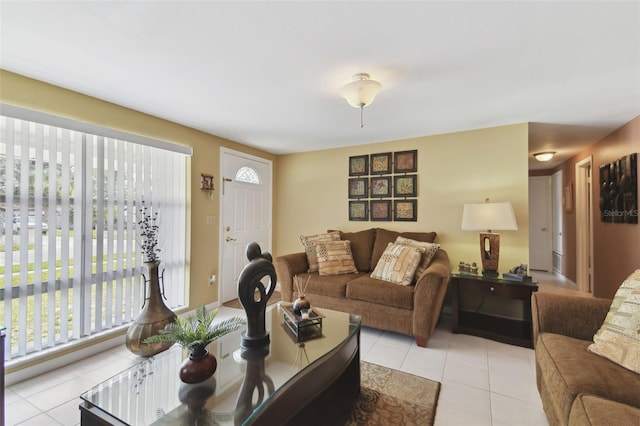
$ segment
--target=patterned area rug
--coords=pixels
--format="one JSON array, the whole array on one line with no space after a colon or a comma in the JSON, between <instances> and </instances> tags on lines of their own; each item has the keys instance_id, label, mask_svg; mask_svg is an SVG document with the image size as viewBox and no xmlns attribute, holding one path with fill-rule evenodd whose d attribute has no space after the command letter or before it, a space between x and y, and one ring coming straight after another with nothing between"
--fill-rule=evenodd
<instances>
[{"instance_id":1,"label":"patterned area rug","mask_svg":"<svg viewBox=\"0 0 640 426\"><path fill-rule=\"evenodd\" d=\"M361 393L356 402L349 420L346 425L351 426L355 425L384 426L396 425L401 426L418 425L422 426L434 424L436 408L441 385L437 382L406 373L362 361L361 366Z\"/></svg>"},{"instance_id":2,"label":"patterned area rug","mask_svg":"<svg viewBox=\"0 0 640 426\"><path fill-rule=\"evenodd\" d=\"M223 305L227 307L239 309L244 309L237 298L230 301L223 303ZM278 291L274 291L272 295L268 301L267 306L271 305L280 301L281 299L281 293Z\"/></svg>"}]
</instances>

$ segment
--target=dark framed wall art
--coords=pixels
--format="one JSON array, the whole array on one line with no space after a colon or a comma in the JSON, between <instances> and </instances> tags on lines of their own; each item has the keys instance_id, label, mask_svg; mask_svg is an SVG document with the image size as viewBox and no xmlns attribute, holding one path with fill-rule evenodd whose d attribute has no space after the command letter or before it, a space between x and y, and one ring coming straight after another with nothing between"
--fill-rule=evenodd
<instances>
[{"instance_id":1,"label":"dark framed wall art","mask_svg":"<svg viewBox=\"0 0 640 426\"><path fill-rule=\"evenodd\" d=\"M371 154L371 174L390 174L392 171L392 152L386 153Z\"/></svg>"},{"instance_id":2,"label":"dark framed wall art","mask_svg":"<svg viewBox=\"0 0 640 426\"><path fill-rule=\"evenodd\" d=\"M368 198L368 184L369 178L350 178L349 180L348 193L349 199Z\"/></svg>"},{"instance_id":3,"label":"dark framed wall art","mask_svg":"<svg viewBox=\"0 0 640 426\"><path fill-rule=\"evenodd\" d=\"M353 156L349 157L349 176L365 176L369 175L369 155L361 155L359 156Z\"/></svg>"},{"instance_id":4,"label":"dark framed wall art","mask_svg":"<svg viewBox=\"0 0 640 426\"><path fill-rule=\"evenodd\" d=\"M394 200L394 221L417 221L417 200L413 199L414 200Z\"/></svg>"},{"instance_id":5,"label":"dark framed wall art","mask_svg":"<svg viewBox=\"0 0 640 426\"><path fill-rule=\"evenodd\" d=\"M369 202L365 200L363 201L349 201L349 221L368 221L369 217L368 206Z\"/></svg>"},{"instance_id":6,"label":"dark framed wall art","mask_svg":"<svg viewBox=\"0 0 640 426\"><path fill-rule=\"evenodd\" d=\"M349 156L348 198L349 202L348 216L350 221L417 221L417 199L418 193L417 156L417 150L408 150L404 151L376 153L372 154Z\"/></svg>"},{"instance_id":7,"label":"dark framed wall art","mask_svg":"<svg viewBox=\"0 0 640 426\"><path fill-rule=\"evenodd\" d=\"M371 183L370 190L370 198L387 197L391 197L391 176L385 177L371 177L370 182Z\"/></svg>"},{"instance_id":8,"label":"dark framed wall art","mask_svg":"<svg viewBox=\"0 0 640 426\"><path fill-rule=\"evenodd\" d=\"M402 151L394 153L394 173L406 173L417 172L417 150L411 150L409 151Z\"/></svg>"},{"instance_id":9,"label":"dark framed wall art","mask_svg":"<svg viewBox=\"0 0 640 426\"><path fill-rule=\"evenodd\" d=\"M401 175L399 176L394 176L394 197L417 197L417 175Z\"/></svg>"},{"instance_id":10,"label":"dark framed wall art","mask_svg":"<svg viewBox=\"0 0 640 426\"><path fill-rule=\"evenodd\" d=\"M370 200L370 211L371 221L392 221L392 209L391 200Z\"/></svg>"}]
</instances>

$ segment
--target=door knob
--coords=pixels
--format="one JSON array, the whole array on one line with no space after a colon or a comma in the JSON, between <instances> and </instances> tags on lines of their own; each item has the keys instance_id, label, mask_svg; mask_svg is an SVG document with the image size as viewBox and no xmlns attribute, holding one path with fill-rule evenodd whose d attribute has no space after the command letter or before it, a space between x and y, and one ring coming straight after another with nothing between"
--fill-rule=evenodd
<instances>
[{"instance_id":1,"label":"door knob","mask_svg":"<svg viewBox=\"0 0 640 426\"><path fill-rule=\"evenodd\" d=\"M540 229L542 230L540 231L546 232L547 228L546 227L544 227Z\"/></svg>"},{"instance_id":2,"label":"door knob","mask_svg":"<svg viewBox=\"0 0 640 426\"><path fill-rule=\"evenodd\" d=\"M227 236L225 239L226 242L236 241L236 238L234 238Z\"/></svg>"}]
</instances>

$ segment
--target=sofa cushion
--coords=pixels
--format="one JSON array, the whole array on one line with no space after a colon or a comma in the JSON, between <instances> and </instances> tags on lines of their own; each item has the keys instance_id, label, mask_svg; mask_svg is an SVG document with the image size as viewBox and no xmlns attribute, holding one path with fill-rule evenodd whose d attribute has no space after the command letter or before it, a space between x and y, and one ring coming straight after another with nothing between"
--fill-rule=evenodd
<instances>
[{"instance_id":1,"label":"sofa cushion","mask_svg":"<svg viewBox=\"0 0 640 426\"><path fill-rule=\"evenodd\" d=\"M361 276L366 275L366 273L347 274L343 275L321 276L317 273L306 273L298 274L302 283L306 283L305 293L313 307L313 295L316 294L338 298L345 298L346 296L347 283ZM294 298L298 296L295 293ZM309 280L307 283L307 277Z\"/></svg>"},{"instance_id":2,"label":"sofa cushion","mask_svg":"<svg viewBox=\"0 0 640 426\"><path fill-rule=\"evenodd\" d=\"M356 232L345 232L339 231L342 240L349 240L351 243L351 249L356 268L360 271L365 272L370 272L375 265L370 265L371 255L376 234L376 230L372 228L365 230ZM333 230L329 230L326 232L337 232Z\"/></svg>"},{"instance_id":3,"label":"sofa cushion","mask_svg":"<svg viewBox=\"0 0 640 426\"><path fill-rule=\"evenodd\" d=\"M636 425L640 424L640 408L627 405L591 395L584 394L580 394L575 400L573 404L568 422L569 426L608 425Z\"/></svg>"},{"instance_id":4,"label":"sofa cushion","mask_svg":"<svg viewBox=\"0 0 640 426\"><path fill-rule=\"evenodd\" d=\"M316 243L316 252L318 257L319 269L319 275L329 275L352 274L357 272L351 250L350 240L340 240L338 241L321 241Z\"/></svg>"},{"instance_id":5,"label":"sofa cushion","mask_svg":"<svg viewBox=\"0 0 640 426\"><path fill-rule=\"evenodd\" d=\"M372 278L366 275L363 275L348 282L346 290L347 299L360 300L387 306L391 306L411 310L413 307L414 286L402 286L392 283Z\"/></svg>"},{"instance_id":6,"label":"sofa cushion","mask_svg":"<svg viewBox=\"0 0 640 426\"><path fill-rule=\"evenodd\" d=\"M635 372L640 373L640 281L640 270L637 270L628 278L623 283L616 293L609 311L602 326L593 337L594 343L589 346L588 350ZM627 295L620 303L620 293Z\"/></svg>"},{"instance_id":7,"label":"sofa cushion","mask_svg":"<svg viewBox=\"0 0 640 426\"><path fill-rule=\"evenodd\" d=\"M308 262L309 266L308 272L317 272L319 267L315 245L316 242L323 241L333 241L340 240L340 234L338 231L322 234L318 234L306 236L302 235L300 237L302 243L304 247Z\"/></svg>"},{"instance_id":8,"label":"sofa cushion","mask_svg":"<svg viewBox=\"0 0 640 426\"><path fill-rule=\"evenodd\" d=\"M422 254L421 259L416 269L414 276L414 281L427 269L433 258L438 250L440 246L439 244L419 241L407 238L400 236L398 236L395 241L395 244L401 244L424 249L424 253Z\"/></svg>"},{"instance_id":9,"label":"sofa cushion","mask_svg":"<svg viewBox=\"0 0 640 426\"><path fill-rule=\"evenodd\" d=\"M393 243L399 235L400 236L418 241L429 242L434 242L437 235L436 232L400 232L392 231L381 228L376 228L376 235L370 262L371 268L375 268L379 260L389 243Z\"/></svg>"},{"instance_id":10,"label":"sofa cushion","mask_svg":"<svg viewBox=\"0 0 640 426\"><path fill-rule=\"evenodd\" d=\"M388 247L384 252L374 270L371 274L372 278L386 281L402 285L411 285L415 271L421 259L424 249L405 245L389 243Z\"/></svg>"},{"instance_id":11,"label":"sofa cushion","mask_svg":"<svg viewBox=\"0 0 640 426\"><path fill-rule=\"evenodd\" d=\"M545 394L554 396L542 402L551 406L561 423L567 423L572 404L579 393L586 393L634 406L640 407L640 375L624 368L604 358L590 352L586 349L591 342L552 333L541 333L537 341L535 354L537 363L538 380L547 388Z\"/></svg>"}]
</instances>

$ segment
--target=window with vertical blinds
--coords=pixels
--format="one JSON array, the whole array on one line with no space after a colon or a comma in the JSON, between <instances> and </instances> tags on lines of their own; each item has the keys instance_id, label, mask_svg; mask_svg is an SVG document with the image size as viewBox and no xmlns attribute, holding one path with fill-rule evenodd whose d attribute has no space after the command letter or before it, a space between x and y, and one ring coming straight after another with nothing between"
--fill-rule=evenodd
<instances>
[{"instance_id":1,"label":"window with vertical blinds","mask_svg":"<svg viewBox=\"0 0 640 426\"><path fill-rule=\"evenodd\" d=\"M133 222L143 202L159 212L161 258L167 306L175 308L185 305L186 151L166 149L167 143L139 143L140 137L131 135L136 142L107 136L110 131L91 133L74 129L74 125L63 127L3 115L0 119L0 297L0 321L7 327L6 358L11 360L125 325L137 316L143 304L144 290L142 255L137 243Z\"/></svg>"}]
</instances>

